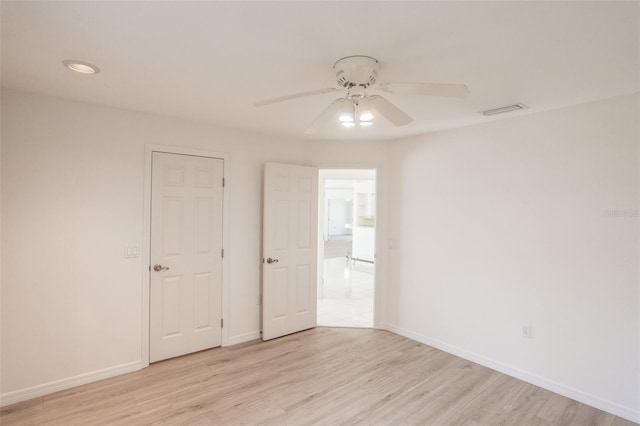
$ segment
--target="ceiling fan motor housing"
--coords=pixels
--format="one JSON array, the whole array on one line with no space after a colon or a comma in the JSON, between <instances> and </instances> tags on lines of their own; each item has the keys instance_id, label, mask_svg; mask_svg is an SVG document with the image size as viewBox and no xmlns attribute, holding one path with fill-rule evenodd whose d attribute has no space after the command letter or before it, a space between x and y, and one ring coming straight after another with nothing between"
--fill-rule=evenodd
<instances>
[{"instance_id":1,"label":"ceiling fan motor housing","mask_svg":"<svg viewBox=\"0 0 640 426\"><path fill-rule=\"evenodd\" d=\"M348 88L356 86L368 87L376 83L378 71L378 61L372 57L364 56L349 56L339 60L333 65L336 72L336 80L338 85L344 87Z\"/></svg>"}]
</instances>

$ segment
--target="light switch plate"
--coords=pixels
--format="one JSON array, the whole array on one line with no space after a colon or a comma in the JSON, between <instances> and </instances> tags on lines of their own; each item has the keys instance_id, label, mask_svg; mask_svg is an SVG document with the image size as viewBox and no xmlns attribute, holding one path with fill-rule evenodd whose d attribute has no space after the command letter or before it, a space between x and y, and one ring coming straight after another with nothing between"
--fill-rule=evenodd
<instances>
[{"instance_id":1,"label":"light switch plate","mask_svg":"<svg viewBox=\"0 0 640 426\"><path fill-rule=\"evenodd\" d=\"M136 246L127 246L125 249L125 258L134 258L138 257L138 247Z\"/></svg>"}]
</instances>

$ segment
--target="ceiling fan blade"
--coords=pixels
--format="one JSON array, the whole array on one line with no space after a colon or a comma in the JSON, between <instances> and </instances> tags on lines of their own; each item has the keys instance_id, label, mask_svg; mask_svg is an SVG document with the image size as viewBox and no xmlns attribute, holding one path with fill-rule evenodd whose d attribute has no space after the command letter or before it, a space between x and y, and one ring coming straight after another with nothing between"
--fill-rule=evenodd
<instances>
[{"instance_id":1,"label":"ceiling fan blade","mask_svg":"<svg viewBox=\"0 0 640 426\"><path fill-rule=\"evenodd\" d=\"M396 126L403 126L413 122L412 118L383 97L377 95L373 95L366 98L370 104L371 107L374 111L379 113Z\"/></svg>"},{"instance_id":2,"label":"ceiling fan blade","mask_svg":"<svg viewBox=\"0 0 640 426\"><path fill-rule=\"evenodd\" d=\"M255 107L259 107L275 103L286 101L303 97L334 92L345 89L331 88L324 88L326 89L321 89L303 92L289 95L270 99L261 101L254 104Z\"/></svg>"},{"instance_id":3,"label":"ceiling fan blade","mask_svg":"<svg viewBox=\"0 0 640 426\"><path fill-rule=\"evenodd\" d=\"M305 131L305 134L313 134L317 133L324 128L333 122L338 122L338 115L342 108L344 103L347 102L352 105L351 101L345 98L339 98L332 102L314 121Z\"/></svg>"},{"instance_id":4,"label":"ceiling fan blade","mask_svg":"<svg viewBox=\"0 0 640 426\"><path fill-rule=\"evenodd\" d=\"M430 96L435 96L459 98L464 98L468 96L469 91L466 85L460 84L449 84L427 83L379 83L379 89L389 93L410 94L414 94Z\"/></svg>"}]
</instances>

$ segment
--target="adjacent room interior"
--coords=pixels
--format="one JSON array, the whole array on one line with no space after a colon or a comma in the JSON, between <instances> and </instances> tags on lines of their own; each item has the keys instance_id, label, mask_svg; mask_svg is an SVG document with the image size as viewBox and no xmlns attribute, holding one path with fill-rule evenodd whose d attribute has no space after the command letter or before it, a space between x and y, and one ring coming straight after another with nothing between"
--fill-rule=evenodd
<instances>
[{"instance_id":1,"label":"adjacent room interior","mask_svg":"<svg viewBox=\"0 0 640 426\"><path fill-rule=\"evenodd\" d=\"M321 248L319 252L318 307L317 317L319 326L374 327L375 275L375 229L376 191L375 170L319 170L320 192L319 204L320 208Z\"/></svg>"},{"instance_id":2,"label":"adjacent room interior","mask_svg":"<svg viewBox=\"0 0 640 426\"><path fill-rule=\"evenodd\" d=\"M366 424L577 424L628 425L640 422L640 2L622 2L154 2L1 1L0 6L1 55L0 202L0 422L4 424Z\"/></svg>"}]
</instances>

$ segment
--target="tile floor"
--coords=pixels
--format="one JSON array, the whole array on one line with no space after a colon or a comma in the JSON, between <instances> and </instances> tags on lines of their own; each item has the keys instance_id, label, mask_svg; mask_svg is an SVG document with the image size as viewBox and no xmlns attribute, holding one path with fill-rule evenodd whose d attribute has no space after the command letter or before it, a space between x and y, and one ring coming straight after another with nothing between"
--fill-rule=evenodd
<instances>
[{"instance_id":1,"label":"tile floor","mask_svg":"<svg viewBox=\"0 0 640 426\"><path fill-rule=\"evenodd\" d=\"M374 278L374 264L347 261L345 257L324 259L324 285L320 284L318 290L318 325L325 326L364 327L373 327Z\"/></svg>"}]
</instances>

